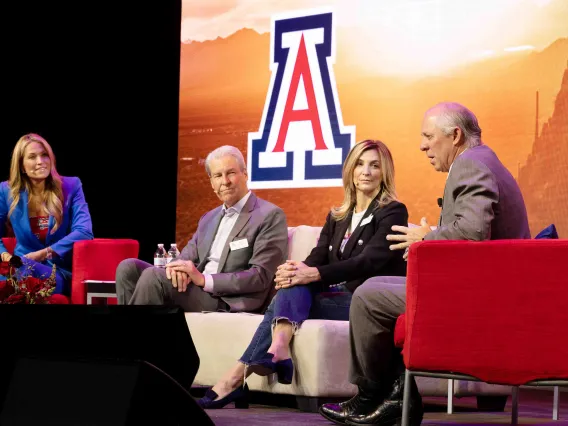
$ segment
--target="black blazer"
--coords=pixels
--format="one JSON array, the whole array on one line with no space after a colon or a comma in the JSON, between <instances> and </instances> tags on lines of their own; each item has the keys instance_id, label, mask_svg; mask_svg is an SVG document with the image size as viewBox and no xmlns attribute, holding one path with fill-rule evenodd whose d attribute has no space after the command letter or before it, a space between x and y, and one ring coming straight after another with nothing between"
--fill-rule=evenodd
<instances>
[{"instance_id":1,"label":"black blazer","mask_svg":"<svg viewBox=\"0 0 568 426\"><path fill-rule=\"evenodd\" d=\"M343 253L340 252L340 246L352 218L352 212L343 220L335 221L329 212L318 242L304 262L308 266L317 267L321 276L320 284L327 285L344 283L352 292L367 279L374 276L406 276L406 263L403 259L403 250L390 251L389 247L392 243L386 240L386 235L392 233L391 226L396 225L408 226L408 211L404 204L394 201L381 208L376 208L377 203L373 201L367 210L345 246ZM370 222L366 222L371 215Z\"/></svg>"}]
</instances>

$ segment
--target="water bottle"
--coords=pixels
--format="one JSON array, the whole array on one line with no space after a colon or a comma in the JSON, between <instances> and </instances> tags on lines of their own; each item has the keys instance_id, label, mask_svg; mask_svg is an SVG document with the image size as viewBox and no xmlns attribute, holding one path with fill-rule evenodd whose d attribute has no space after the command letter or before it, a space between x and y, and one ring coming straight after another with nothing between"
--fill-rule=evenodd
<instances>
[{"instance_id":1,"label":"water bottle","mask_svg":"<svg viewBox=\"0 0 568 426\"><path fill-rule=\"evenodd\" d=\"M167 260L167 254L164 248L164 244L158 244L158 247L154 254L154 266L156 267L160 267L164 268L166 266Z\"/></svg>"},{"instance_id":2,"label":"water bottle","mask_svg":"<svg viewBox=\"0 0 568 426\"><path fill-rule=\"evenodd\" d=\"M177 250L177 245L176 243L172 243L170 246L170 250L169 248L168 253L167 263L176 260L180 253L178 249Z\"/></svg>"}]
</instances>

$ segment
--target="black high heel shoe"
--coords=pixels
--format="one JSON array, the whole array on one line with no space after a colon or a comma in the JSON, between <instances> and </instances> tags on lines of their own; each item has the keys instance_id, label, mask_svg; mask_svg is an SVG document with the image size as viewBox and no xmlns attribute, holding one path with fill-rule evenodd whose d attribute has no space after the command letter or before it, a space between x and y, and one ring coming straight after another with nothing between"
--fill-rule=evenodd
<instances>
[{"instance_id":1,"label":"black high heel shoe","mask_svg":"<svg viewBox=\"0 0 568 426\"><path fill-rule=\"evenodd\" d=\"M244 386L240 386L223 398L216 400L218 394L211 389L208 390L203 398L196 400L199 406L204 409L219 409L224 407L233 401L237 409L249 409L248 394L248 386L246 383Z\"/></svg>"},{"instance_id":2,"label":"black high heel shoe","mask_svg":"<svg viewBox=\"0 0 568 426\"><path fill-rule=\"evenodd\" d=\"M248 368L254 373L261 376L265 376L276 373L277 377L279 383L289 385L292 381L294 370L293 362L291 358L274 362L272 360L274 355L270 353L266 353L261 359L250 364L249 364Z\"/></svg>"}]
</instances>

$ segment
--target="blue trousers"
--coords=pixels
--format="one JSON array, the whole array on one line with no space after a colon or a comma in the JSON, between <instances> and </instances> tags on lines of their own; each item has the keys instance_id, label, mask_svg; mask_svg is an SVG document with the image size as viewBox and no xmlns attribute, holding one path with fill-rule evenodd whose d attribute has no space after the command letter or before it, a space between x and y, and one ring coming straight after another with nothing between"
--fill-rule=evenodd
<instances>
[{"instance_id":1,"label":"blue trousers","mask_svg":"<svg viewBox=\"0 0 568 426\"><path fill-rule=\"evenodd\" d=\"M342 285L321 292L319 283L312 285L298 285L285 289L279 290L267 309L263 319L259 325L248 347L239 362L249 365L262 358L272 344L272 327L279 319L286 319L292 323L295 330L305 319L321 319L349 321L349 308L351 303L352 293Z\"/></svg>"}]
</instances>

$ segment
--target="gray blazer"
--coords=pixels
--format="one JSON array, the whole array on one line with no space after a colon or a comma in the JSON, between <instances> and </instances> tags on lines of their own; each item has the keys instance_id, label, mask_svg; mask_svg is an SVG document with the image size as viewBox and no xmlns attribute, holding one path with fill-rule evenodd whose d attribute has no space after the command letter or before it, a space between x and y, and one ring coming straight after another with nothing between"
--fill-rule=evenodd
<instances>
[{"instance_id":1,"label":"gray blazer","mask_svg":"<svg viewBox=\"0 0 568 426\"><path fill-rule=\"evenodd\" d=\"M228 237L219 262L219 273L212 275L214 284L214 296L220 297L229 305L232 312L259 310L263 305L273 284L274 275L278 266L286 261L288 250L288 234L285 214L278 206L256 197L252 192ZM210 250L222 217L222 205L203 215L199 221L197 231L182 251L180 257L185 260L192 260L200 272L204 270ZM230 250L230 242L245 239L248 243L248 247L235 250Z\"/></svg>"},{"instance_id":2,"label":"gray blazer","mask_svg":"<svg viewBox=\"0 0 568 426\"><path fill-rule=\"evenodd\" d=\"M490 148L484 145L468 149L456 158L452 166L445 186L440 224L438 228L426 235L425 240L471 240L475 241L503 239L529 239L530 233L525 204L519 186L513 177Z\"/></svg>"}]
</instances>

